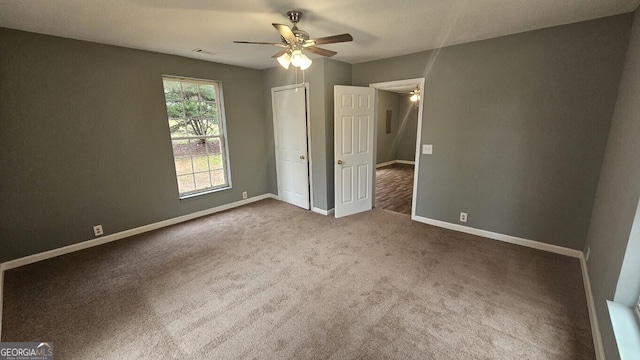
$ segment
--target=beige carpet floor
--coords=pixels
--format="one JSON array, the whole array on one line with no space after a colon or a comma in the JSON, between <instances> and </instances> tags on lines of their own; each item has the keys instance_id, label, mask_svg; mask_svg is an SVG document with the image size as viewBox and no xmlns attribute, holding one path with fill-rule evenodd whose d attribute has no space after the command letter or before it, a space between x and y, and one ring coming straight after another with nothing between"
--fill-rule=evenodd
<instances>
[{"instance_id":1,"label":"beige carpet floor","mask_svg":"<svg viewBox=\"0 0 640 360\"><path fill-rule=\"evenodd\" d=\"M265 201L5 272L3 341L54 341L57 359L159 359L164 358L223 359L594 359L594 353L579 260L411 222L407 216L380 209L341 219L326 217L272 200Z\"/></svg>"}]
</instances>

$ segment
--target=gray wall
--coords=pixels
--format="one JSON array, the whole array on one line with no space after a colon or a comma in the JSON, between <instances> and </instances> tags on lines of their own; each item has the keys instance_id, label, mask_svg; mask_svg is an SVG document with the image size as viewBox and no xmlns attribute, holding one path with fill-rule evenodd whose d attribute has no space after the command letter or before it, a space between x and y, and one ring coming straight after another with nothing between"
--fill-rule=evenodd
<instances>
[{"instance_id":1,"label":"gray wall","mask_svg":"<svg viewBox=\"0 0 640 360\"><path fill-rule=\"evenodd\" d=\"M629 14L534 31L383 60L353 65L353 85L366 86L370 83L426 76L424 93L425 105L422 123L421 142L434 144L434 155L421 157L418 186L417 215L456 224L462 210L469 214L467 226L581 250L584 245L625 54L632 18Z\"/></svg>"},{"instance_id":2,"label":"gray wall","mask_svg":"<svg viewBox=\"0 0 640 360\"><path fill-rule=\"evenodd\" d=\"M263 97L263 79L260 71L161 54L4 29L0 29L0 97L2 101L0 116L2 120L0 166L3 170L0 191L0 249L0 262L84 241L93 238L92 225L102 224L106 235L240 200L242 190L253 196L268 192L266 144ZM223 84L233 189L180 201L178 195L162 83L162 74L220 80Z\"/></svg>"},{"instance_id":3,"label":"gray wall","mask_svg":"<svg viewBox=\"0 0 640 360\"><path fill-rule=\"evenodd\" d=\"M400 97L399 116L399 141L397 151L397 160L414 161L415 159L417 131L418 117L418 110L415 108L414 103L409 100L410 95L404 95Z\"/></svg>"},{"instance_id":4,"label":"gray wall","mask_svg":"<svg viewBox=\"0 0 640 360\"><path fill-rule=\"evenodd\" d=\"M609 360L620 359L606 307L606 300L614 300L631 307L640 293L639 269L640 263L640 236L637 232L639 217L637 212L640 195L640 28L640 12L636 11L635 17L616 105L601 172L585 249L590 248L590 257L588 263L588 270L607 358ZM631 231L635 225L636 231Z\"/></svg>"},{"instance_id":5,"label":"gray wall","mask_svg":"<svg viewBox=\"0 0 640 360\"><path fill-rule=\"evenodd\" d=\"M397 160L398 139L398 119L400 94L382 90L378 90L377 95L377 133L376 164ZM386 115L388 110L391 111L391 131L388 135L386 132Z\"/></svg>"},{"instance_id":6,"label":"gray wall","mask_svg":"<svg viewBox=\"0 0 640 360\"><path fill-rule=\"evenodd\" d=\"M351 80L351 65L326 58L313 59L313 64L305 73L304 81L309 83L309 119L310 123L312 174L314 207L324 210L332 209L334 203L333 156L333 85L349 85ZM285 70L279 66L263 70L264 85L263 90L264 102L265 134L267 145L267 167L269 183L269 191L274 194L278 194L273 129L273 117L271 99L271 88L280 86L296 84L295 70L291 69ZM303 82L302 73L298 72L298 83Z\"/></svg>"}]
</instances>

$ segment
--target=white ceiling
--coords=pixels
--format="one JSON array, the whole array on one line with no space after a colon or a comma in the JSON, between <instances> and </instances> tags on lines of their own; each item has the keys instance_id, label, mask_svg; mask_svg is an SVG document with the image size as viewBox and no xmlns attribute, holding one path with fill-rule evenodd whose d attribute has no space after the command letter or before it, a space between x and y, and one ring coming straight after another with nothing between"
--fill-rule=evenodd
<instances>
[{"instance_id":1,"label":"white ceiling","mask_svg":"<svg viewBox=\"0 0 640 360\"><path fill-rule=\"evenodd\" d=\"M299 26L314 38L343 33L352 33L354 42L322 46L338 52L334 59L350 63L356 63L411 53L446 46L633 11L639 6L640 0L350 0L80 0L1 0L0 5L0 27L4 27L153 51L260 69L276 66L276 60L269 58L279 49L266 45L233 44L233 40L277 42L280 37L270 23L290 24L284 14L291 9L303 10L304 14ZM193 53L195 47L215 53L211 55Z\"/></svg>"}]
</instances>

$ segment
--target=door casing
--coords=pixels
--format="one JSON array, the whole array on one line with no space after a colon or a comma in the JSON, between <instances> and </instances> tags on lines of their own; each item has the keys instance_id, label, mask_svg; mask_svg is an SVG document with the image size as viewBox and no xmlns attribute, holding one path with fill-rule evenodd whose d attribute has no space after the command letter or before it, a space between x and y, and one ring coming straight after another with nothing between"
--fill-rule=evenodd
<instances>
[{"instance_id":1,"label":"door casing","mask_svg":"<svg viewBox=\"0 0 640 360\"><path fill-rule=\"evenodd\" d=\"M409 79L392 81L376 83L372 83L368 86L381 90L392 91L398 91L400 88L405 90L409 87L413 87L418 86L420 89L420 97L419 101L417 130L415 156L414 181L413 187L411 216L412 220L416 217L417 189L420 160L420 151L422 140L422 130L423 108L425 93L425 78L413 78ZM374 185L375 183L375 174L374 176Z\"/></svg>"}]
</instances>

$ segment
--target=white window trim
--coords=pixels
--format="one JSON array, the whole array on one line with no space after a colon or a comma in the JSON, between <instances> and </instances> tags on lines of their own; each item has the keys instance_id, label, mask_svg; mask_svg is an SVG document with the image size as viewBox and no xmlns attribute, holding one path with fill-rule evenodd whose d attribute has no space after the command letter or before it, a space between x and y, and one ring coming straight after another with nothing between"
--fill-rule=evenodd
<instances>
[{"instance_id":1,"label":"white window trim","mask_svg":"<svg viewBox=\"0 0 640 360\"><path fill-rule=\"evenodd\" d=\"M182 194L181 195L178 187L178 196L180 200L185 200L208 194L215 193L232 189L232 176L230 159L229 155L230 151L228 137L226 122L226 114L224 98L222 81L216 80L211 80L194 78L164 74L162 76L163 83L165 79L166 79L196 83L208 84L215 83L217 84L218 97L217 101L220 111L220 117L221 121L219 122L221 142L223 146L224 151L222 151L225 164L224 170L226 173L227 185L222 187L208 189L197 192L193 192ZM177 180L177 172L173 165L176 182ZM170 141L174 141L170 133ZM165 112L166 110L166 97L165 99ZM164 82L163 84L163 94L164 92Z\"/></svg>"}]
</instances>

